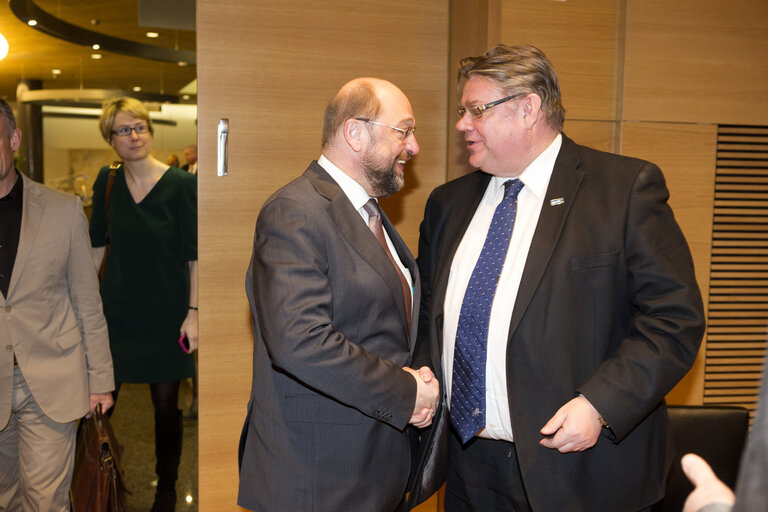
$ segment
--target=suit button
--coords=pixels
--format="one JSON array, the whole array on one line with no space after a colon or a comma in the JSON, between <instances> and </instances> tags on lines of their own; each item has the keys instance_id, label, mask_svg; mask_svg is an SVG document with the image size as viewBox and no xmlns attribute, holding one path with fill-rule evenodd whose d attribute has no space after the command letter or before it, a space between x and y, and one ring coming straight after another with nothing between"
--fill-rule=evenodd
<instances>
[{"instance_id":1,"label":"suit button","mask_svg":"<svg viewBox=\"0 0 768 512\"><path fill-rule=\"evenodd\" d=\"M5 345L7 346L5 347L7 351L11 351L13 350L13 346L11 344L7 344L9 345Z\"/></svg>"},{"instance_id":2,"label":"suit button","mask_svg":"<svg viewBox=\"0 0 768 512\"><path fill-rule=\"evenodd\" d=\"M6 305L8 306L4 306L6 307L4 308L6 312L10 312L12 308L11 307L10 305Z\"/></svg>"}]
</instances>

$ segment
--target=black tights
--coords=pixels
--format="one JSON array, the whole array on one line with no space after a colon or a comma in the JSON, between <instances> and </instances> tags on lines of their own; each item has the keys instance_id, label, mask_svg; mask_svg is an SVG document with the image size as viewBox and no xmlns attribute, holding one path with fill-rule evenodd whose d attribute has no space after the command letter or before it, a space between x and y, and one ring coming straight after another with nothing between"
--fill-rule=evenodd
<instances>
[{"instance_id":1,"label":"black tights","mask_svg":"<svg viewBox=\"0 0 768 512\"><path fill-rule=\"evenodd\" d=\"M180 381L175 381L152 383L149 384L156 422L160 422L163 420L168 420L175 421L178 409L178 401ZM113 393L115 406L110 409L109 413L110 417L117 405L118 394L122 383L116 383L116 388Z\"/></svg>"},{"instance_id":2,"label":"black tights","mask_svg":"<svg viewBox=\"0 0 768 512\"><path fill-rule=\"evenodd\" d=\"M178 468L181 454L183 430L181 412L178 408L178 401L180 381L150 383L150 390L155 416L155 439L156 471L158 478L155 500L152 511L173 511L176 500L175 485L178 475ZM116 404L121 383L117 383L113 395Z\"/></svg>"}]
</instances>

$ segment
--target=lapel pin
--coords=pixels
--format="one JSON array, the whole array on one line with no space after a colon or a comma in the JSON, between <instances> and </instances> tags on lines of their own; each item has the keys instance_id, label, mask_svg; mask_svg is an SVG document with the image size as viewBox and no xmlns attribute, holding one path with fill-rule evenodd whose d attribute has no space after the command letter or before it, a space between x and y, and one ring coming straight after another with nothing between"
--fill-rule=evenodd
<instances>
[{"instance_id":1,"label":"lapel pin","mask_svg":"<svg viewBox=\"0 0 768 512\"><path fill-rule=\"evenodd\" d=\"M550 205L552 206L556 206L564 204L564 202L565 202L563 197L558 197L560 198L551 199L550 201Z\"/></svg>"}]
</instances>

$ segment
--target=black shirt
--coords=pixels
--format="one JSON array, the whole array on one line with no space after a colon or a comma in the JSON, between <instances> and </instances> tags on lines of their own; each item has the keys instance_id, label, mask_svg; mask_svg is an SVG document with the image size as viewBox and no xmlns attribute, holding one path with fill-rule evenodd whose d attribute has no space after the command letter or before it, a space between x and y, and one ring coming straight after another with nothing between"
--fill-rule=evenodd
<instances>
[{"instance_id":1,"label":"black shirt","mask_svg":"<svg viewBox=\"0 0 768 512\"><path fill-rule=\"evenodd\" d=\"M11 275L14 265L17 253L20 235L23 203L23 181L20 175L16 170L17 180L10 192L0 199L0 292L7 298Z\"/></svg>"}]
</instances>

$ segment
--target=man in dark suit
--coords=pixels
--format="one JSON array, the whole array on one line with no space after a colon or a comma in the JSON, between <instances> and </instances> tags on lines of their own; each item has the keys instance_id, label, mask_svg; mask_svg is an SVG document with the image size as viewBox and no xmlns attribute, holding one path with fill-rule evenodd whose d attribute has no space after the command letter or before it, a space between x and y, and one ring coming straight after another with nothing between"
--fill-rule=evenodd
<instances>
[{"instance_id":1,"label":"man in dark suit","mask_svg":"<svg viewBox=\"0 0 768 512\"><path fill-rule=\"evenodd\" d=\"M14 168L13 155L20 145L22 135L8 102L0 99L0 339L4 348L0 352L0 511L38 510L68 512L70 508L69 491L74 463L76 420L93 412L99 403L106 412L113 404L114 377L106 323L103 313L96 271L93 266L87 220L78 197L50 189L25 177Z\"/></svg>"},{"instance_id":2,"label":"man in dark suit","mask_svg":"<svg viewBox=\"0 0 768 512\"><path fill-rule=\"evenodd\" d=\"M461 61L462 95L457 128L464 133L471 164L477 171L438 187L428 201L421 229L419 260L423 294L419 342L430 355L450 408L446 511L639 511L660 500L671 459L667 457L669 438L664 396L693 365L703 332L703 309L689 248L667 202L668 194L661 171L652 163L596 151L576 144L561 133L565 114L555 73L545 54L531 46L497 46L482 56Z\"/></svg>"},{"instance_id":3,"label":"man in dark suit","mask_svg":"<svg viewBox=\"0 0 768 512\"><path fill-rule=\"evenodd\" d=\"M240 446L240 481L238 505L257 511L300 511L391 512L400 507L409 475L410 449L406 425L429 425L438 398L438 385L427 368L420 372L410 369L416 331L416 315L410 315L420 299L419 276L414 258L376 202L376 198L389 196L403 187L405 163L420 151L414 135L415 121L409 101L397 87L383 80L364 78L347 83L330 103L325 113L322 155L298 178L269 197L259 215L246 285L254 321L253 387Z\"/></svg>"}]
</instances>

